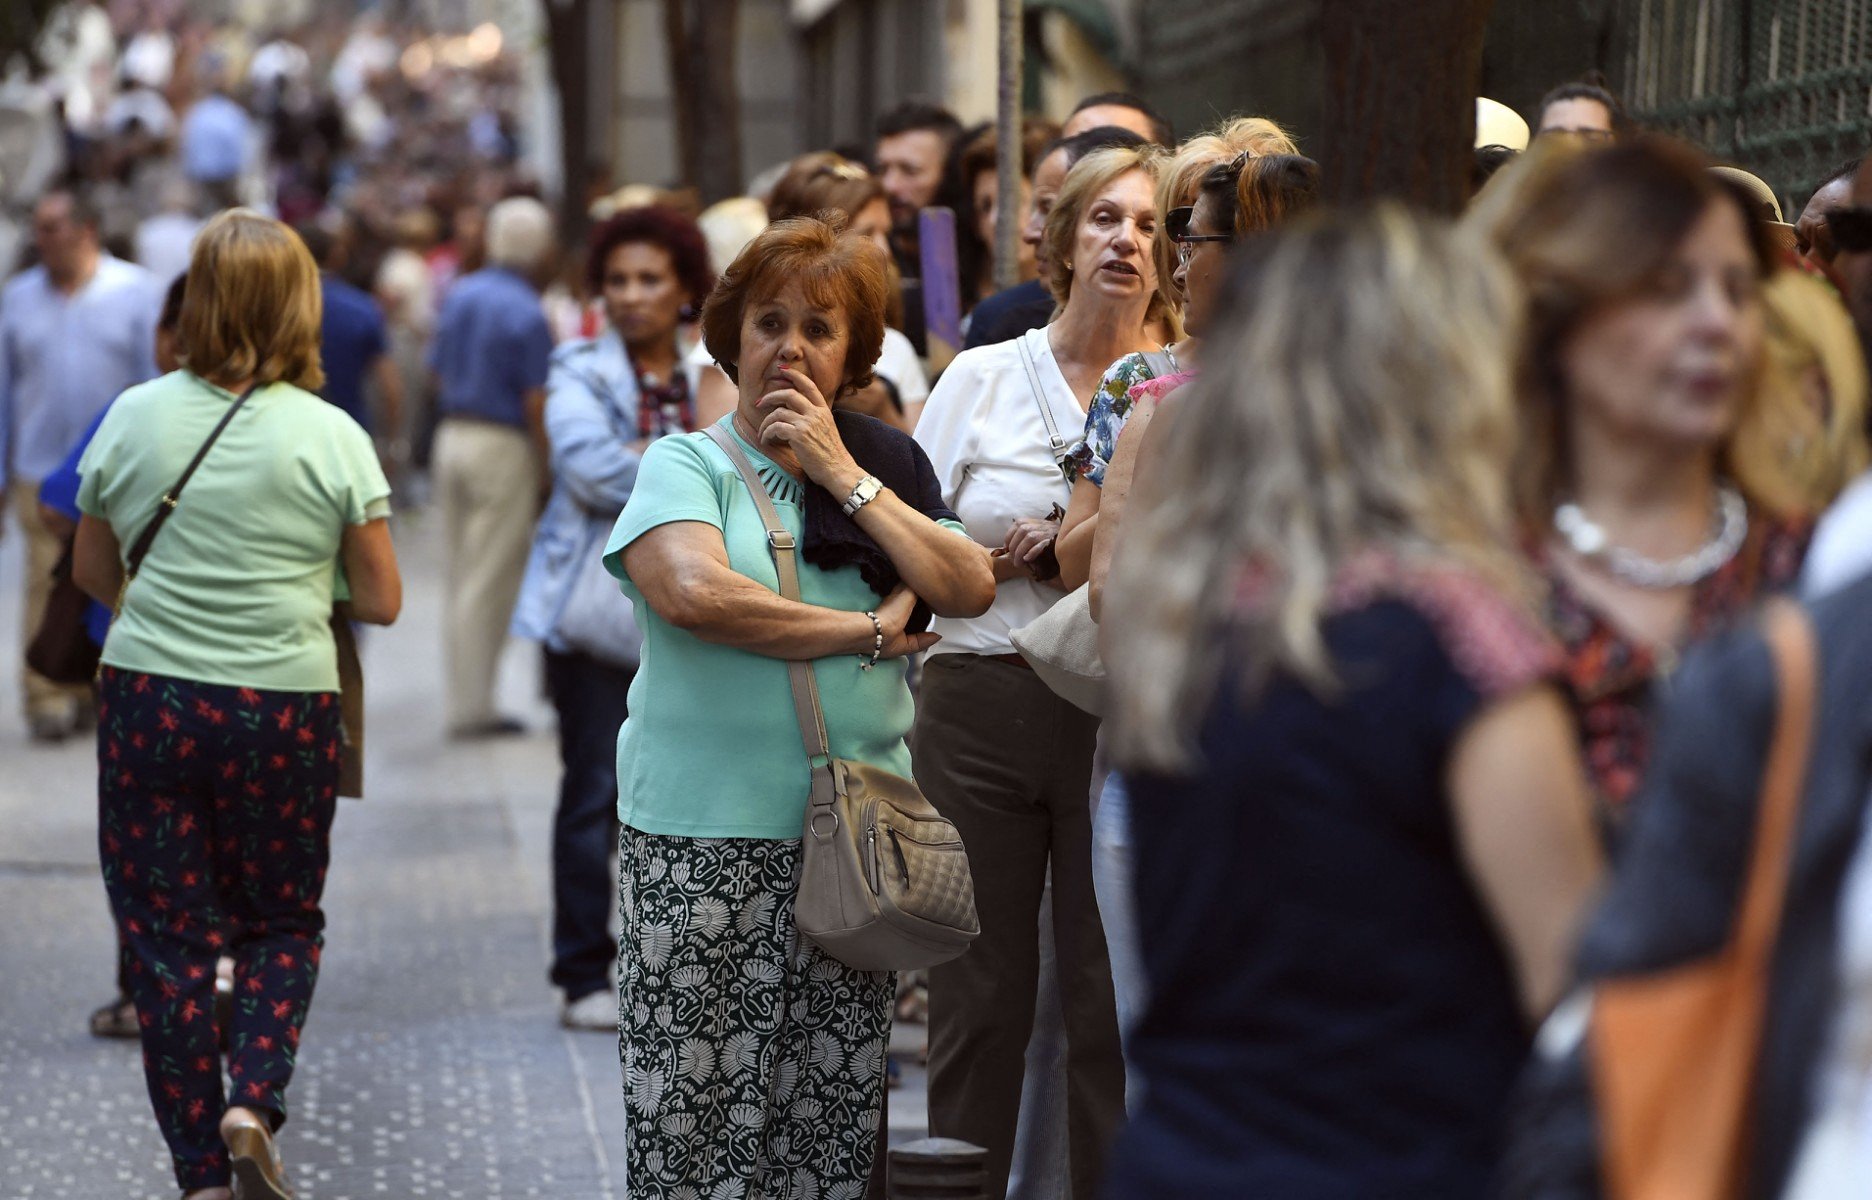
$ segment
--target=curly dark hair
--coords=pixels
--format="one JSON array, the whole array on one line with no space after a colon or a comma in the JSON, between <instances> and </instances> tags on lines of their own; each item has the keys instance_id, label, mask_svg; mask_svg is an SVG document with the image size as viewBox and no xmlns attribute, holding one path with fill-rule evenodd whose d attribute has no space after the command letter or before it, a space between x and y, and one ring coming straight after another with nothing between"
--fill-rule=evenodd
<instances>
[{"instance_id":1,"label":"curly dark hair","mask_svg":"<svg viewBox=\"0 0 1872 1200\"><path fill-rule=\"evenodd\" d=\"M706 241L696 222L685 214L667 206L645 206L622 209L591 232L586 263L586 283L592 295L602 292L605 265L612 251L621 245L639 242L661 247L670 255L677 278L698 310L713 288L715 282Z\"/></svg>"}]
</instances>

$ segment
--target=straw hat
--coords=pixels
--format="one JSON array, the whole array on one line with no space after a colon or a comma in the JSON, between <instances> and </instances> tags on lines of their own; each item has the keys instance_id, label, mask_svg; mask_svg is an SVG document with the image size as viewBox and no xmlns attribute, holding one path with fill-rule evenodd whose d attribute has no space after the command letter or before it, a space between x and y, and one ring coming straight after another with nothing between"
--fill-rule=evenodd
<instances>
[{"instance_id":1,"label":"straw hat","mask_svg":"<svg viewBox=\"0 0 1872 1200\"><path fill-rule=\"evenodd\" d=\"M1797 244L1795 227L1786 221L1778 198L1772 188L1758 176L1737 167L1718 165L1710 168L1713 173L1738 187L1761 208L1764 220L1777 244L1792 251Z\"/></svg>"},{"instance_id":2,"label":"straw hat","mask_svg":"<svg viewBox=\"0 0 1872 1200\"><path fill-rule=\"evenodd\" d=\"M1493 145L1503 146L1516 151L1526 151L1530 141L1530 130L1526 121L1512 109L1497 101L1479 96L1476 101L1476 123L1475 149Z\"/></svg>"}]
</instances>

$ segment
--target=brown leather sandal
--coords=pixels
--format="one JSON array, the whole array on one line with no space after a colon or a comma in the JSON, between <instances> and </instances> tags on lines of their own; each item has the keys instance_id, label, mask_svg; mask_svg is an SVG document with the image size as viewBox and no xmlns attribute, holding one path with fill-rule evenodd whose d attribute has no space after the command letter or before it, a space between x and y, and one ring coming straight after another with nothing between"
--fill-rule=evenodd
<instances>
[{"instance_id":1,"label":"brown leather sandal","mask_svg":"<svg viewBox=\"0 0 1872 1200\"><path fill-rule=\"evenodd\" d=\"M242 1119L223 1123L222 1136L230 1152L234 1200L293 1200L295 1194L286 1182L278 1151L270 1131L260 1122Z\"/></svg>"}]
</instances>

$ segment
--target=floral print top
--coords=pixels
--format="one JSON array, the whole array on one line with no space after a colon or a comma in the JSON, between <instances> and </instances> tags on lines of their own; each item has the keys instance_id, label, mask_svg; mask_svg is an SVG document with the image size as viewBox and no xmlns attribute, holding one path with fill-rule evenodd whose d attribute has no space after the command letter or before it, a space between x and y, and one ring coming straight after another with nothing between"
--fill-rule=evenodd
<instances>
[{"instance_id":1,"label":"floral print top","mask_svg":"<svg viewBox=\"0 0 1872 1200\"><path fill-rule=\"evenodd\" d=\"M1158 376L1152 361L1167 358L1172 368L1178 368L1174 355L1167 349L1159 355L1135 352L1120 359L1107 370L1089 405L1084 435L1068 452L1064 467L1068 480L1074 482L1083 477L1101 487L1118 438L1134 406L1133 389Z\"/></svg>"},{"instance_id":2,"label":"floral print top","mask_svg":"<svg viewBox=\"0 0 1872 1200\"><path fill-rule=\"evenodd\" d=\"M1651 711L1659 686L1667 682L1678 654L1633 640L1568 585L1545 548L1538 548L1533 556L1549 587L1549 621L1566 654L1561 683L1574 716L1602 830L1615 840L1627 817L1627 807L1641 784L1651 751ZM1694 587L1684 646L1693 645L1746 613L1758 600L1796 584L1813 528L1810 520L1776 520L1750 507L1750 530L1740 550L1729 562Z\"/></svg>"}]
</instances>

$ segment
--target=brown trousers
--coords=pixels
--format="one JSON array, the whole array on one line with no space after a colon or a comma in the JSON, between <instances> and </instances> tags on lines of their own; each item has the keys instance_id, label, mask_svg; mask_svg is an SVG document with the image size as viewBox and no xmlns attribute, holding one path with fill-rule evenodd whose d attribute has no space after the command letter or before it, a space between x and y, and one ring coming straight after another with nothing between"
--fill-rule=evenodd
<instances>
[{"instance_id":1,"label":"brown trousers","mask_svg":"<svg viewBox=\"0 0 1872 1200\"><path fill-rule=\"evenodd\" d=\"M960 831L969 855L982 931L963 956L929 974L929 1114L932 1135L963 1139L988 1149L988 1197L1001 1200L1006 1192L1022 1090L1026 1048L1034 1026L1038 970L1038 911L1050 867L1060 993L1067 1044L1068 1132L1072 1187L1075 1200L1094 1200L1106 1148L1124 1119L1124 1078L1110 965L1092 879L1089 787L1098 721L1055 696L1030 669L970 654L941 654L926 660L914 741L915 777L929 799Z\"/></svg>"}]
</instances>

